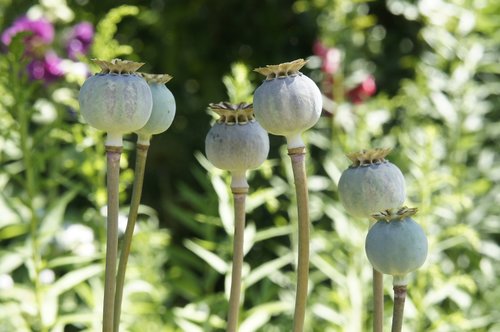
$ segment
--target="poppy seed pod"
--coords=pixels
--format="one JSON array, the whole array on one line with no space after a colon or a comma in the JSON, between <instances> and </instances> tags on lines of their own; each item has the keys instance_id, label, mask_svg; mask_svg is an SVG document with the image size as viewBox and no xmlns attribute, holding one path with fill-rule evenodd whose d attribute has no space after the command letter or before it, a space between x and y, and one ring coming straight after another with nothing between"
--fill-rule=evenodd
<instances>
[{"instance_id":1,"label":"poppy seed pod","mask_svg":"<svg viewBox=\"0 0 500 332\"><path fill-rule=\"evenodd\" d=\"M347 212L356 217L368 218L374 213L385 210L390 209L400 208L404 202L405 198L405 182L404 177L399 168L385 159L391 149L374 149L372 150L366 150L346 155L352 162L351 166L343 172L339 180L338 189L340 200Z\"/></svg>"},{"instance_id":2,"label":"poppy seed pod","mask_svg":"<svg viewBox=\"0 0 500 332\"><path fill-rule=\"evenodd\" d=\"M404 207L395 212L389 210L374 214L373 217L378 220L370 229L367 235L365 245L365 250L368 258L373 267L380 272L385 274L392 275L396 278L404 282L404 277L409 273L414 271L423 265L427 256L428 248L427 238L421 226L414 221L411 217L416 213L417 209Z\"/></svg>"},{"instance_id":3,"label":"poppy seed pod","mask_svg":"<svg viewBox=\"0 0 500 332\"><path fill-rule=\"evenodd\" d=\"M272 134L287 137L288 148L295 148L304 146L301 136L301 133L315 125L321 115L322 105L322 97L319 89L313 81L299 71L306 63L304 59L299 59L294 61L255 69L255 71L266 76L265 80L256 90L254 94L254 107L255 115L262 127Z\"/></svg>"},{"instance_id":4,"label":"poppy seed pod","mask_svg":"<svg viewBox=\"0 0 500 332\"><path fill-rule=\"evenodd\" d=\"M117 59L110 61L94 60L101 68L101 72L90 77L85 81L80 91L79 98L80 109L83 117L91 126L104 131L108 134L106 145L115 146L122 146L122 134L134 131L144 126L150 117L152 108L152 97L151 90L145 80L135 72L144 64Z\"/></svg>"},{"instance_id":5,"label":"poppy seed pod","mask_svg":"<svg viewBox=\"0 0 500 332\"><path fill-rule=\"evenodd\" d=\"M237 105L227 103L209 104L210 109L217 113L220 117L208 132L205 142L205 149L207 158L215 167L225 170L232 171L233 179L232 187L247 187L245 176L246 170L258 168L265 161L269 151L269 139L267 133L254 118L252 104L241 103Z\"/></svg>"},{"instance_id":6,"label":"poppy seed pod","mask_svg":"<svg viewBox=\"0 0 500 332\"><path fill-rule=\"evenodd\" d=\"M150 137L153 135L159 134L167 130L171 125L174 119L176 107L175 99L171 91L164 85L173 78L169 75L165 74L151 74L141 73L141 75L147 82L151 90L153 101L153 105L151 115L147 123L141 128L135 131L138 135L138 144L149 145Z\"/></svg>"}]
</instances>

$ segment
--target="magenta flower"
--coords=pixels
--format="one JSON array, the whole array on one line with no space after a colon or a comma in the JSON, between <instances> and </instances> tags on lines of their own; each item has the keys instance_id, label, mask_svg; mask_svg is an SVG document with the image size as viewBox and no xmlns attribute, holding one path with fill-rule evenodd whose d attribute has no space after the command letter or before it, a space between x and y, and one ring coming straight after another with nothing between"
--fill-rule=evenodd
<instances>
[{"instance_id":1,"label":"magenta flower","mask_svg":"<svg viewBox=\"0 0 500 332\"><path fill-rule=\"evenodd\" d=\"M11 43L13 37L19 33L26 31L31 32L31 34L25 38L25 43L28 53L36 53L37 49L52 43L55 34L53 25L50 22L43 18L34 20L30 19L25 16L22 16L14 21L13 24L2 33L1 38L2 43L7 46Z\"/></svg>"},{"instance_id":2,"label":"magenta flower","mask_svg":"<svg viewBox=\"0 0 500 332\"><path fill-rule=\"evenodd\" d=\"M79 55L85 55L88 51L92 43L94 34L94 29L91 23L87 22L82 22L75 25L72 30L67 41L66 50L70 59L76 60Z\"/></svg>"},{"instance_id":3,"label":"magenta flower","mask_svg":"<svg viewBox=\"0 0 500 332\"><path fill-rule=\"evenodd\" d=\"M29 76L30 80L43 80L46 82L51 82L55 80L64 76L64 72L62 68L62 61L56 54L52 52L47 52L42 59L34 59L28 64L27 69Z\"/></svg>"}]
</instances>

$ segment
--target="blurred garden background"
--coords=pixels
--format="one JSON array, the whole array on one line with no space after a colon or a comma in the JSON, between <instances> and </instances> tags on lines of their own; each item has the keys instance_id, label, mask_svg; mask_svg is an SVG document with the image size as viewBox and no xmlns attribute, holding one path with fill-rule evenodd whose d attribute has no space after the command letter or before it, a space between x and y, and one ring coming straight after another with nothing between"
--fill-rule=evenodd
<instances>
[{"instance_id":1,"label":"blurred garden background","mask_svg":"<svg viewBox=\"0 0 500 332\"><path fill-rule=\"evenodd\" d=\"M301 58L310 60L303 72L317 82L324 95L324 111L319 123L303 137L307 141L311 218L311 266L306 331L370 331L371 321L371 269L363 249L369 221L349 217L339 202L336 186L341 173L350 163L344 154L370 147L393 147L389 160L400 167L406 178L408 194L406 205L420 208L416 218L429 236L429 256L423 267L410 278L404 331L500 331L500 155L500 2L483 0L388 0L384 1L318 0L211 0L92 1L86 0L0 0L0 332L99 331L103 288L106 192L103 135L84 123L78 111L78 90L87 76L98 71L89 59L124 59L145 62L143 71L170 74L175 78L167 84L177 101L177 115L170 130L152 139L139 221L134 238L125 288L122 321L123 331L221 331L225 329L232 244L232 207L228 174L213 168L204 157L204 140L212 120L207 103L251 101L253 92L263 79L251 69ZM260 169L249 174L250 193L247 209L243 307L240 331L291 331L294 296L296 229L293 180L283 138L272 136L270 157ZM135 136L126 136L121 193L124 230L133 177ZM386 276L386 327L390 324L392 280Z\"/></svg>"}]
</instances>

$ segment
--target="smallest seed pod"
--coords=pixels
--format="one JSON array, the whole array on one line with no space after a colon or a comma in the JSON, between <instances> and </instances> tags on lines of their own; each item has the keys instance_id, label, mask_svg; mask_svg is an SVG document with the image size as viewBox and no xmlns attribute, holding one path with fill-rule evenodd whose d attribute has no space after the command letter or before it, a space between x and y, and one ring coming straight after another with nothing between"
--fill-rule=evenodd
<instances>
[{"instance_id":1,"label":"smallest seed pod","mask_svg":"<svg viewBox=\"0 0 500 332\"><path fill-rule=\"evenodd\" d=\"M209 105L209 108L220 116L220 117L208 132L205 142L205 151L208 160L217 168L230 171L232 175L231 188L247 188L246 175L246 170L258 168L266 159L269 151L269 139L267 133L254 118L253 112L253 108L251 104L241 103L236 105L228 103L222 102L217 104L213 103Z\"/></svg>"},{"instance_id":2,"label":"smallest seed pod","mask_svg":"<svg viewBox=\"0 0 500 332\"><path fill-rule=\"evenodd\" d=\"M365 243L365 250L368 258L373 267L379 272L394 276L394 285L401 284L406 284L405 276L410 273L416 270L423 265L427 256L428 248L427 238L421 226L411 218L417 211L417 208L410 208L404 207L397 210L388 210L374 214L373 216L377 221L370 229L367 235Z\"/></svg>"},{"instance_id":3,"label":"smallest seed pod","mask_svg":"<svg viewBox=\"0 0 500 332\"><path fill-rule=\"evenodd\" d=\"M176 110L176 103L172 92L164 85L173 78L167 74L155 74L139 73L147 82L151 90L153 103L151 115L147 123L140 129L134 132L138 135L138 143L144 145L149 145L151 137L167 130L171 125L174 119Z\"/></svg>"}]
</instances>

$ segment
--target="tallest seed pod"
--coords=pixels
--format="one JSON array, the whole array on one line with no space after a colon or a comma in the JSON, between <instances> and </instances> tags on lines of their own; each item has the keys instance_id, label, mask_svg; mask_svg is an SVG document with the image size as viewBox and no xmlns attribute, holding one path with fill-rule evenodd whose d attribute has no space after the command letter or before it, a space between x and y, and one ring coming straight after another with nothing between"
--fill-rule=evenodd
<instances>
[{"instance_id":1,"label":"tallest seed pod","mask_svg":"<svg viewBox=\"0 0 500 332\"><path fill-rule=\"evenodd\" d=\"M267 77L263 82L256 90L254 94L254 110L256 118L267 131L272 134L286 137L289 148L295 148L304 146L301 136L301 133L315 125L321 115L322 105L322 98L320 90L317 86L311 79L300 72L300 70L307 62L301 59L276 65L269 65L265 67L255 69L255 71Z\"/></svg>"},{"instance_id":2,"label":"tallest seed pod","mask_svg":"<svg viewBox=\"0 0 500 332\"><path fill-rule=\"evenodd\" d=\"M101 60L92 60L101 68L101 72L90 77L86 80L81 88L79 95L80 110L84 119L93 127L107 132L107 138L106 145L113 146L122 146L122 138L123 134L135 131L143 127L149 119L152 109L152 93L146 81L136 72L143 64L135 62L115 59L110 62Z\"/></svg>"},{"instance_id":3,"label":"tallest seed pod","mask_svg":"<svg viewBox=\"0 0 500 332\"><path fill-rule=\"evenodd\" d=\"M79 99L80 109L83 117L90 125L107 133L106 141L107 171L107 217L106 260L103 309L103 332L112 332L114 327L114 317L116 281L116 267L118 247L119 180L123 133L124 134L136 130L144 126L151 114L152 106L152 96L150 88L143 78L136 74L136 70L144 64L140 63L115 59L111 62L98 60L94 60L101 68L101 72L87 79L80 90Z\"/></svg>"},{"instance_id":4,"label":"tallest seed pod","mask_svg":"<svg viewBox=\"0 0 500 332\"><path fill-rule=\"evenodd\" d=\"M287 140L288 152L291 159L297 200L298 227L296 299L294 313L293 332L302 332L304 327L308 288L309 262L309 223L308 200L307 177L305 169L305 146L301 136L302 132L313 126L319 119L322 108L322 98L320 90L313 81L299 71L307 63L302 58L295 61L254 69L258 72L266 76L265 80L256 90L254 94L254 107L256 118L266 130L272 134L285 136Z\"/></svg>"}]
</instances>

